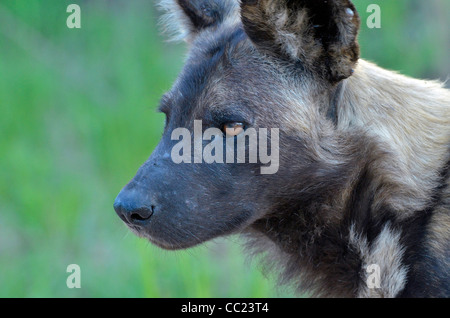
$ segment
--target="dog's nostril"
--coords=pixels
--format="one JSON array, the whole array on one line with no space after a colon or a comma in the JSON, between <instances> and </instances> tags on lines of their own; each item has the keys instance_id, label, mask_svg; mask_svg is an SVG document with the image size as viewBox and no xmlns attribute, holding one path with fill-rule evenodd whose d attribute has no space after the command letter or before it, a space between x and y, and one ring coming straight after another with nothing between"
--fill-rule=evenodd
<instances>
[{"instance_id":1,"label":"dog's nostril","mask_svg":"<svg viewBox=\"0 0 450 318\"><path fill-rule=\"evenodd\" d=\"M154 206L152 206L149 208L143 207L135 210L131 212L130 217L132 221L145 221L149 219L153 214L154 210Z\"/></svg>"},{"instance_id":2,"label":"dog's nostril","mask_svg":"<svg viewBox=\"0 0 450 318\"><path fill-rule=\"evenodd\" d=\"M153 214L156 208L155 205L147 205L147 202L143 202L143 197L140 193L133 188L130 190L122 190L119 194L115 200L114 204L114 208L116 212L122 221L129 225L133 224L141 226L146 224L149 220Z\"/></svg>"}]
</instances>

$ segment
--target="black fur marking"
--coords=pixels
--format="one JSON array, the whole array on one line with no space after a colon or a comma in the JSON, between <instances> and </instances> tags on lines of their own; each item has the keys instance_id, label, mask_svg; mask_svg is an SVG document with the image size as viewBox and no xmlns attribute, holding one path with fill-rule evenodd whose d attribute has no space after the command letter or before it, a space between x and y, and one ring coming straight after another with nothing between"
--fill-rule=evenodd
<instances>
[{"instance_id":1,"label":"black fur marking","mask_svg":"<svg viewBox=\"0 0 450 318\"><path fill-rule=\"evenodd\" d=\"M343 94L344 88L343 90L344 83L342 80L335 88L331 98L327 113L327 118L328 118L333 122L336 127L338 123L338 110L339 104Z\"/></svg>"},{"instance_id":2,"label":"black fur marking","mask_svg":"<svg viewBox=\"0 0 450 318\"><path fill-rule=\"evenodd\" d=\"M427 209L417 212L414 217L406 222L399 224L402 229L403 236L402 243L406 248L404 262L409 268L407 279L407 285L399 297L450 297L450 283L449 270L445 268L438 262L435 255L432 255L427 246L428 241L426 237L428 233L427 228L434 211L442 204L443 194L447 187L447 181L450 176L450 159L440 173L440 178L439 185L435 188L430 205Z\"/></svg>"},{"instance_id":3,"label":"black fur marking","mask_svg":"<svg viewBox=\"0 0 450 318\"><path fill-rule=\"evenodd\" d=\"M325 0L287 0L287 6L292 12L297 12L305 7L310 13L310 24L315 27L313 28L316 38L320 39L326 49L329 43L338 41L339 35L338 29L333 17L334 17L334 13L332 11L332 6Z\"/></svg>"}]
</instances>

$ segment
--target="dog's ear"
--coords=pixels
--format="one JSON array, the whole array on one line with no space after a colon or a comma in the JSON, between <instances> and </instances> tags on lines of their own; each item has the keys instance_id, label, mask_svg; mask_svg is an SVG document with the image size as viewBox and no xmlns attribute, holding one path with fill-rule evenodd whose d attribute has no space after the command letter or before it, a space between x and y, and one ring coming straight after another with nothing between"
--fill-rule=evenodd
<instances>
[{"instance_id":1,"label":"dog's ear","mask_svg":"<svg viewBox=\"0 0 450 318\"><path fill-rule=\"evenodd\" d=\"M234 11L239 8L237 2L232 0L161 0L158 5L165 13L162 18L162 23L165 31L171 35L173 40L178 40L183 39L189 42L196 34L204 29L214 27L219 24Z\"/></svg>"},{"instance_id":2,"label":"dog's ear","mask_svg":"<svg viewBox=\"0 0 450 318\"><path fill-rule=\"evenodd\" d=\"M358 14L353 4L348 0L241 0L241 18L246 32L255 45L266 53L294 62L298 62L306 68L316 73L330 82L335 83L350 76L359 57L359 46L357 42L357 38L360 22Z\"/></svg>"}]
</instances>

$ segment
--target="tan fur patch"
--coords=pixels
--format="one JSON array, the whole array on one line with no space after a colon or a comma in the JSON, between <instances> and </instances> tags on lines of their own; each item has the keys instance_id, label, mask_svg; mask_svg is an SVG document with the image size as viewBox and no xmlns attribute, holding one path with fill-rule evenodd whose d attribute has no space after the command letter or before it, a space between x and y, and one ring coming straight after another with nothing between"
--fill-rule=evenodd
<instances>
[{"instance_id":1,"label":"tan fur patch","mask_svg":"<svg viewBox=\"0 0 450 318\"><path fill-rule=\"evenodd\" d=\"M354 75L347 80L347 88L344 93L339 109L339 129L344 130L354 126L363 128L370 136L374 136L392 153L395 164L390 168L388 162L385 168L389 174L400 176L395 181L415 191L392 199L390 203L401 210L408 216L408 210L416 210L424 208L438 180L440 169L448 159L448 151L450 143L450 91L444 88L441 83L433 81L424 81L411 78L381 68L361 59Z\"/></svg>"},{"instance_id":2,"label":"tan fur patch","mask_svg":"<svg viewBox=\"0 0 450 318\"><path fill-rule=\"evenodd\" d=\"M396 297L399 292L405 287L406 281L407 269L402 264L402 259L404 251L399 242L402 233L396 232L390 228L389 224L386 224L370 248L366 238L356 233L353 225L350 230L349 240L349 244L358 250L360 254L363 263L362 268L362 284L359 289L358 296L363 298L370 297L378 297L389 298ZM372 265L376 265L379 269L380 273L380 284L379 288L374 288L367 283L369 278L365 269Z\"/></svg>"}]
</instances>

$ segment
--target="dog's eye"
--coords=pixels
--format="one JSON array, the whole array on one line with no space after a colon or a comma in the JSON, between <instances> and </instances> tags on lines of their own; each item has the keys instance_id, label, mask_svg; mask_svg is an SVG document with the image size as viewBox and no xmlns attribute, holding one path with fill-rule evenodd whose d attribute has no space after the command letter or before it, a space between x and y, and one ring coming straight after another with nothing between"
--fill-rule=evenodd
<instances>
[{"instance_id":1,"label":"dog's eye","mask_svg":"<svg viewBox=\"0 0 450 318\"><path fill-rule=\"evenodd\" d=\"M222 130L225 136L227 137L231 137L236 136L240 134L244 131L244 124L240 122L232 122L223 125Z\"/></svg>"}]
</instances>

